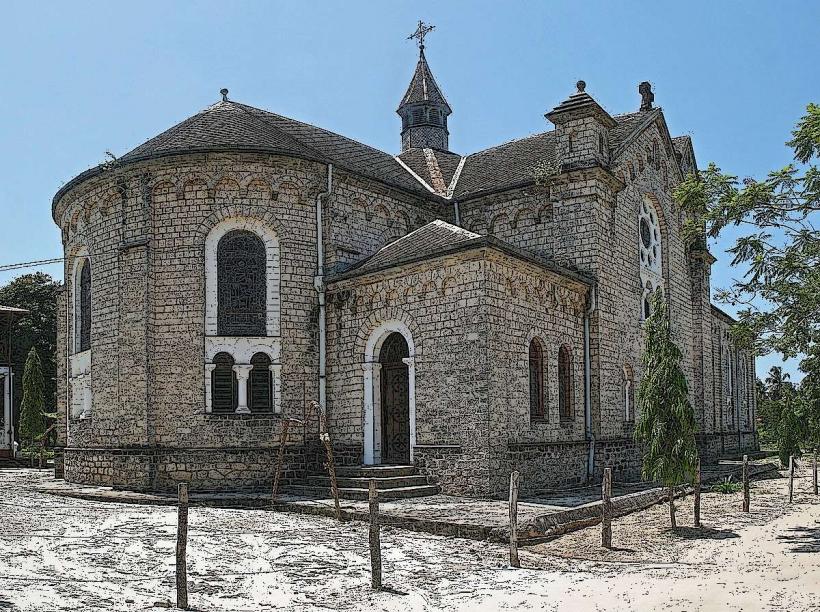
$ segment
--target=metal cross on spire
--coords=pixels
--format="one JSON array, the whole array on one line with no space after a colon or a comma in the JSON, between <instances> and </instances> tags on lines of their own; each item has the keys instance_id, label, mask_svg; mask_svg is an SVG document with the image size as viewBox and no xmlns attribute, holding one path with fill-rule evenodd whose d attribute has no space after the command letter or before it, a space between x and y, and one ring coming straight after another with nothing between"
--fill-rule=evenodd
<instances>
[{"instance_id":1,"label":"metal cross on spire","mask_svg":"<svg viewBox=\"0 0 820 612\"><path fill-rule=\"evenodd\" d=\"M435 29L435 26L426 24L421 20L419 20L417 29L414 33L407 37L408 40L413 39L417 39L417 43L419 47L419 49L424 50L424 39L426 35L430 32Z\"/></svg>"}]
</instances>

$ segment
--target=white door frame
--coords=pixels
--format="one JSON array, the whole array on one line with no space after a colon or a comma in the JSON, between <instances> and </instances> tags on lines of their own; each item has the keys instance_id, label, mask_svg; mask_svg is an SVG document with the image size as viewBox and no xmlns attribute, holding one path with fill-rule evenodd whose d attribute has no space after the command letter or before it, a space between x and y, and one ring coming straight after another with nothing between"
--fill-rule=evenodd
<instances>
[{"instance_id":1,"label":"white door frame","mask_svg":"<svg viewBox=\"0 0 820 612\"><path fill-rule=\"evenodd\" d=\"M366 466L381 463L381 442L380 377L381 365L377 359L384 340L392 333L397 332L403 336L408 346L409 357L402 359L408 365L410 461L412 464L414 457L414 449L416 441L415 362L415 346L409 328L402 321L392 320L380 324L372 333L366 344L363 364L364 404L363 408L364 450L363 462Z\"/></svg>"}]
</instances>

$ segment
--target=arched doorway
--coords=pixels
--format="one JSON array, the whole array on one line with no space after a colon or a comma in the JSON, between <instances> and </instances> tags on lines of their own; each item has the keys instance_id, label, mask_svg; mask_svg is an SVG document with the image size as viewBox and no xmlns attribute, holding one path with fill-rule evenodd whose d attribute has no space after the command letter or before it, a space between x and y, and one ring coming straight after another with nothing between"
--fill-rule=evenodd
<instances>
[{"instance_id":1,"label":"arched doorway","mask_svg":"<svg viewBox=\"0 0 820 612\"><path fill-rule=\"evenodd\" d=\"M379 362L381 366L380 387L381 427L381 458L383 463L394 464L409 464L410 457L409 367L405 360L409 358L409 348L405 339L399 332L392 332L384 341L379 352Z\"/></svg>"},{"instance_id":2,"label":"arched doorway","mask_svg":"<svg viewBox=\"0 0 820 612\"><path fill-rule=\"evenodd\" d=\"M416 441L415 368L416 347L408 326L401 320L389 320L382 323L372 331L365 346L363 367L363 463L367 465L387 463L412 463Z\"/></svg>"}]
</instances>

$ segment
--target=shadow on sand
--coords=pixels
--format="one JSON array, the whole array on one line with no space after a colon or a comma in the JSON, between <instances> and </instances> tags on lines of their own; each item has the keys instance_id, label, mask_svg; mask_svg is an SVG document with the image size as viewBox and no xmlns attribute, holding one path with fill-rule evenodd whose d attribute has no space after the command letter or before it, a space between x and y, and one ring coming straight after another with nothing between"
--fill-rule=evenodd
<instances>
[{"instance_id":1,"label":"shadow on sand","mask_svg":"<svg viewBox=\"0 0 820 612\"><path fill-rule=\"evenodd\" d=\"M670 529L670 533L679 538L688 540L711 539L715 540L736 538L740 536L734 531L726 529L717 529L706 527L697 528L696 527L678 527L674 529Z\"/></svg>"},{"instance_id":2,"label":"shadow on sand","mask_svg":"<svg viewBox=\"0 0 820 612\"><path fill-rule=\"evenodd\" d=\"M787 530L787 534L777 536L777 539L788 543L792 545L790 552L801 553L815 553L820 552L820 528L816 527L794 527Z\"/></svg>"}]
</instances>

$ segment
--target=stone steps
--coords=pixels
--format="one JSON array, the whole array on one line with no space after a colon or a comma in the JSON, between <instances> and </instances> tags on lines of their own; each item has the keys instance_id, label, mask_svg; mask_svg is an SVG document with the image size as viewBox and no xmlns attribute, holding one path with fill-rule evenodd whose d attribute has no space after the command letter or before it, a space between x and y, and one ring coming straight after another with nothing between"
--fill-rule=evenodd
<instances>
[{"instance_id":1,"label":"stone steps","mask_svg":"<svg viewBox=\"0 0 820 612\"><path fill-rule=\"evenodd\" d=\"M375 480L380 499L401 499L436 495L439 491L437 486L428 484L424 476L416 474L414 465L377 465L375 466L340 466L336 471L340 498L351 500L368 500L370 480ZM326 474L309 474L301 484L291 485L288 489L289 493L309 497L321 497L326 498L331 496L330 477Z\"/></svg>"},{"instance_id":2,"label":"stone steps","mask_svg":"<svg viewBox=\"0 0 820 612\"><path fill-rule=\"evenodd\" d=\"M401 476L381 477L375 478L378 491L408 487L425 486L428 484L426 478L420 475L413 475L411 476ZM358 477L349 477L337 476L337 487L344 488L369 489L370 478ZM330 488L330 478L326 476L311 475L306 478L305 485L326 488Z\"/></svg>"},{"instance_id":3,"label":"stone steps","mask_svg":"<svg viewBox=\"0 0 820 612\"><path fill-rule=\"evenodd\" d=\"M419 486L413 486L392 488L383 490L379 488L379 500L392 500L431 496L438 494L438 487L434 485L423 485ZM320 487L305 485L290 485L287 490L292 494L307 497L331 498L331 487ZM369 489L365 488L339 487L339 497L342 499L363 501L369 498Z\"/></svg>"}]
</instances>

